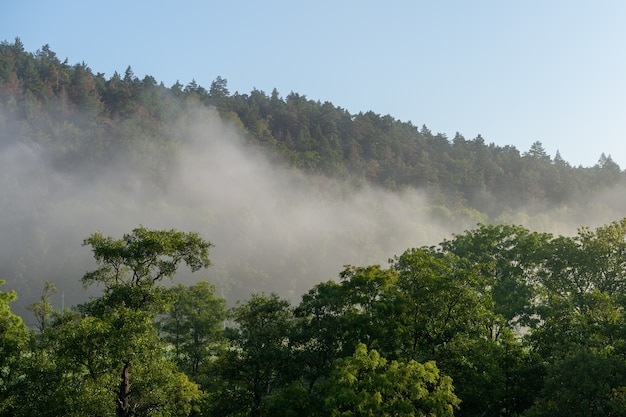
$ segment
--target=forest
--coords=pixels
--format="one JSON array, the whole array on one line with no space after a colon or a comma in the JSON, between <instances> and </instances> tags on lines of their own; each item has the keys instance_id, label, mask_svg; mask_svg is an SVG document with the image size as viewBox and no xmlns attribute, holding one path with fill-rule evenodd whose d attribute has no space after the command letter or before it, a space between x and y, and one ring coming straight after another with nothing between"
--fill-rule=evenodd
<instances>
[{"instance_id":1,"label":"forest","mask_svg":"<svg viewBox=\"0 0 626 417\"><path fill-rule=\"evenodd\" d=\"M51 301L57 291L53 283L47 281L40 299L27 307L37 319L37 329L28 329L8 305L16 296L14 291L2 292L0 415L13 416L216 416L623 416L626 410L626 342L624 304L626 293L626 219L593 230L583 227L574 238L534 232L520 226L483 225L430 247L411 248L390 260L390 265L346 266L337 279L319 283L304 294L297 306L275 294L256 293L228 310L225 299L216 295L214 284L202 279L191 285L163 286L184 263L194 271L209 267L212 244L195 233L137 228L118 239L97 232L85 239L99 267L81 277L84 286L101 286L102 294L64 311L55 311Z\"/></svg>"},{"instance_id":2,"label":"forest","mask_svg":"<svg viewBox=\"0 0 626 417\"><path fill-rule=\"evenodd\" d=\"M422 127L371 112L352 114L329 102L316 102L291 91L284 99L275 89L269 95L256 89L246 94L228 91L226 79L218 76L207 90L193 81L184 86L178 82L170 87L159 84L151 75L138 80L129 66L123 74L115 73L109 80L101 73L95 73L84 63L72 65L60 60L47 44L33 54L26 51L17 38L14 43L3 42L0 46L0 90L2 145L17 141L32 147L45 147L50 164L65 170L78 171L85 166L92 166L91 175L96 175L120 152L127 153L130 162L144 169L145 180L162 187L167 186L167 163L173 163L179 138L173 124L199 107L214 107L222 118L236 127L249 145L271 151L273 157L304 173L371 183L393 190L408 188L426 189L434 204L455 211L464 209L476 211L489 220L508 220L507 215L521 207L530 215L552 208L566 207L571 211L594 203L594 195L624 182L624 173L609 155L601 154L594 167L572 166L557 153L554 157L549 156L538 140L524 153L512 146L489 144L480 136L468 140L459 132L451 139ZM166 155L159 170L149 165L156 148Z\"/></svg>"},{"instance_id":3,"label":"forest","mask_svg":"<svg viewBox=\"0 0 626 417\"><path fill-rule=\"evenodd\" d=\"M458 134L451 139L413 124L371 112L352 114L328 102L312 101L297 93L229 92L226 79L218 76L207 90L193 81L168 87L148 76L138 80L130 67L108 78L83 64L62 62L47 44L33 54L18 40L0 43L0 160L2 173L0 271L0 416L626 416L626 340L624 310L626 290L626 223L623 200L626 175L609 155L601 154L595 167L571 166L557 154L551 158L538 140L526 152ZM85 262L80 242L91 259Z\"/></svg>"}]
</instances>

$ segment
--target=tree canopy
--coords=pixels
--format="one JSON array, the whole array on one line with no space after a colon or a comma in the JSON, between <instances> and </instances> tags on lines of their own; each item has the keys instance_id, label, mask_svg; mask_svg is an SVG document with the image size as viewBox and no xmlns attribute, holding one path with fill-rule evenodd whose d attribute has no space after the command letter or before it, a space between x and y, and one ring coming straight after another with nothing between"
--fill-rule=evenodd
<instances>
[{"instance_id":1,"label":"tree canopy","mask_svg":"<svg viewBox=\"0 0 626 417\"><path fill-rule=\"evenodd\" d=\"M459 233L435 246L413 247L391 256L388 265L346 265L337 278L323 277L296 302L257 291L230 308L211 281L203 279L188 286L173 282L181 267L196 272L209 267L212 244L197 233L139 227L117 239L96 231L82 242L92 250L97 268L75 279L93 292L90 300L56 312L54 308L55 284L47 280L40 299L29 305L37 326L30 330L10 308L18 293L0 291L0 416L290 416L425 415L492 416L618 416L626 414L626 261L626 218L593 229L583 226L572 237L538 232L505 221L511 210L521 204L529 215L584 206L611 212L589 196L624 185L624 173L609 155L602 154L594 167L573 167L557 154L553 159L538 140L525 152L457 134L452 140L429 129L370 112L352 114L332 103L315 101L293 91L284 98L276 91L230 92L226 79L218 76L207 90L194 81L167 87L150 76L138 79L130 67L107 78L84 63L61 61L48 45L30 54L18 40L0 43L0 150L16 145L32 150L44 163L36 174L47 181L57 181L43 166L68 175L85 172L96 180L116 157L139 171L142 186L160 190L175 187L169 174L176 168L180 140L172 126L185 121L195 108L209 108L238 130L251 152L260 148L298 172L375 185L397 191L408 187L426 190L434 216L446 223L462 212L469 218L502 220ZM0 178L3 186L19 188L19 179ZM278 262L291 262L290 255L269 253ZM166 155L153 164L155 154ZM264 273L247 270L255 278ZM45 184L38 196L47 196ZM285 282L299 277L278 277Z\"/></svg>"},{"instance_id":2,"label":"tree canopy","mask_svg":"<svg viewBox=\"0 0 626 417\"><path fill-rule=\"evenodd\" d=\"M198 106L216 108L223 119L239 127L248 144L265 148L294 167L310 174L322 174L332 178L350 178L397 190L409 187L427 190L438 206L472 208L495 219L518 207L525 207L531 214L554 208L586 206L592 201L591 195L624 182L624 173L610 156L602 153L594 167L574 167L562 159L559 152L552 158L538 140L527 151L486 142L482 135L468 140L459 132L452 139L411 123L369 111L352 114L332 103L311 100L293 91L282 98L275 89L269 94L255 89L249 93L231 92L226 79L218 75L207 90L194 80L185 86L178 82L168 88L150 76L138 80L130 66L121 74L116 72L108 80L102 73L95 73L85 62L73 65L59 59L47 44L34 53L27 52L17 38L13 43L5 41L0 44L0 110L8 117L1 121L4 134L0 133L0 144L18 140L46 147L53 162L64 169L76 170L88 163L95 175L119 150L135 165L147 167L146 147L159 147L176 159L171 147L175 139L168 127ZM167 182L166 165L163 172L149 172L145 179L163 185Z\"/></svg>"},{"instance_id":3,"label":"tree canopy","mask_svg":"<svg viewBox=\"0 0 626 417\"><path fill-rule=\"evenodd\" d=\"M1 332L0 415L153 416L187 415L322 416L334 415L583 416L622 415L626 409L626 335L624 328L626 219L594 229L583 228L573 237L534 233L520 226L479 226L432 247L411 248L390 260L389 266L346 266L338 278L315 285L296 306L274 294L254 294L227 311L226 300L216 296L214 286L204 279L188 287L180 284L167 288L160 281L173 277L179 265L186 262L193 269L209 266L208 250L212 245L194 233L137 228L119 240L96 233L85 240L93 249L100 268L86 274L82 282L103 284L102 295L65 311L51 311L54 284L47 283L41 300L30 310L40 319L38 328L29 331L8 307L16 293L0 293L3 309Z\"/></svg>"}]
</instances>

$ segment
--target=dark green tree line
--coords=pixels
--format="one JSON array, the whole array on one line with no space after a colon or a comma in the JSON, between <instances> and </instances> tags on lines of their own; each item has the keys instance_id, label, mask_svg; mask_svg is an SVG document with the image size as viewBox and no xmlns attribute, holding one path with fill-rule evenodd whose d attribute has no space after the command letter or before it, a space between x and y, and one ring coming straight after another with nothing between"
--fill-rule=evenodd
<instances>
[{"instance_id":1,"label":"dark green tree line","mask_svg":"<svg viewBox=\"0 0 626 417\"><path fill-rule=\"evenodd\" d=\"M156 146L174 158L170 144L175 139L168 128L186 112L196 106L216 107L223 119L242 127L248 143L266 148L297 168L309 173L323 174L332 178L354 178L388 187L394 190L410 187L428 190L437 203L452 208L465 207L475 209L494 218L518 207L523 207L532 214L556 207L575 207L589 204L590 194L625 182L621 168L608 155L602 154L594 167L573 167L556 154L554 158L548 155L540 142L535 142L526 152L485 142L481 135L468 141L459 132L450 140L442 134L434 134L425 126L419 129L411 123L370 112L353 114L331 103L315 101L293 92L282 98L275 89L270 95L256 89L249 93L229 92L226 79L218 76L207 90L192 80L187 86L177 83L168 88L150 76L138 79L129 65L122 75L116 72L108 80L102 73L95 73L84 63L72 65L60 60L47 44L33 54L26 51L18 38L12 43L4 41L0 45L0 109L6 114L0 144L20 140L49 148L58 166L72 169L88 163L98 167L118 151L129 154L135 163L145 161L146 146ZM153 181L163 181L164 175L146 175Z\"/></svg>"}]
</instances>

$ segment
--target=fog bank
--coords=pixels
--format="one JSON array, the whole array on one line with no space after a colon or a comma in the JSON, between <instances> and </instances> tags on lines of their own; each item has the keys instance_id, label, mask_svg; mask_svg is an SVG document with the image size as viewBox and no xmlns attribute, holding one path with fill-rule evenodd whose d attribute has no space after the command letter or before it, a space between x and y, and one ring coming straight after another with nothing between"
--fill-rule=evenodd
<instances>
[{"instance_id":1,"label":"fog bank","mask_svg":"<svg viewBox=\"0 0 626 417\"><path fill-rule=\"evenodd\" d=\"M475 222L454 223L435 213L424 194L416 190L394 193L375 187L307 176L263 154L260 149L247 144L237 129L221 121L214 111L203 109L188 115L173 129L170 146L148 144L141 149L147 163L140 166L123 153L112 158L105 167L60 167L52 163L48 150L23 139L4 145L0 152L2 198L0 202L0 278L8 281L3 290L16 289L21 300L15 310L29 321L23 307L40 297L45 281L53 281L60 290L54 301L57 308L72 306L87 299L79 281L84 273L96 267L89 248L81 246L83 239L96 231L118 238L140 225L150 228L195 231L215 245L211 252L212 268L192 275L183 270L173 281L187 284L205 278L215 283L219 292L232 303L255 292L274 292L295 302L316 283L336 278L345 265L386 264L388 259L412 247L435 245L453 234L475 226ZM557 211L531 220L520 212L509 215L501 220L559 234L572 234L580 224L594 225L607 219ZM151 181L150 172L160 172L160 181ZM620 200L622 194L609 193L607 197Z\"/></svg>"},{"instance_id":2,"label":"fog bank","mask_svg":"<svg viewBox=\"0 0 626 417\"><path fill-rule=\"evenodd\" d=\"M68 307L86 298L79 280L85 272L96 267L88 247L81 247L83 239L95 231L118 238L140 225L150 228L195 231L215 245L210 255L214 266L191 276L183 271L174 281L188 284L203 277L212 280L230 301L247 298L251 292L276 292L295 301L317 283L335 278L345 265L385 264L388 259L410 247L437 243L450 233L428 217L428 203L424 195L415 191L398 194L362 185L356 189L351 185L316 177L308 177L262 154L261 150L246 145L236 129L222 122L212 110L202 110L185 117L175 131L175 163L171 164L171 155L158 155L165 150L156 145L149 150L154 172L168 164L164 182L158 185L146 180L146 169L134 166L124 154L114 158L105 169L98 169L97 173L57 167L51 163L47 150L23 140L5 147L0 154L3 188L0 251L0 277L8 282L4 289L16 289L23 305L36 301L48 279L59 287L56 304Z\"/></svg>"}]
</instances>

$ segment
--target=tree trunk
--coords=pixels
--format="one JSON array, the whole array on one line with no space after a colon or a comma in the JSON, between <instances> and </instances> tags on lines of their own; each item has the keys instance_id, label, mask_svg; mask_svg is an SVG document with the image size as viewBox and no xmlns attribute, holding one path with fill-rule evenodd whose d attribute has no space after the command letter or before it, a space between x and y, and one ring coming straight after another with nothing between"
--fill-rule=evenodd
<instances>
[{"instance_id":1,"label":"tree trunk","mask_svg":"<svg viewBox=\"0 0 626 417\"><path fill-rule=\"evenodd\" d=\"M129 394L131 385L130 382L130 361L126 361L122 372L117 401L117 415L120 417L127 417L131 416L131 411Z\"/></svg>"}]
</instances>

